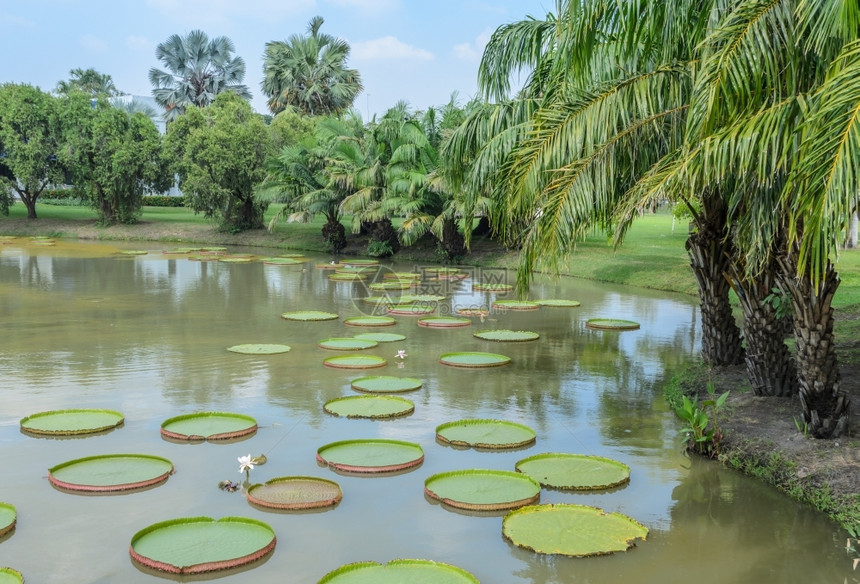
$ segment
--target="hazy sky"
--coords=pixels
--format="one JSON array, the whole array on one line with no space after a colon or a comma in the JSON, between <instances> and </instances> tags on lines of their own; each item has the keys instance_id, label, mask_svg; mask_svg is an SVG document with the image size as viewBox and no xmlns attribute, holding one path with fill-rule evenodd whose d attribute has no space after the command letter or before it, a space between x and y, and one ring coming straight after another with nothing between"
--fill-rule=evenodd
<instances>
[{"instance_id":1,"label":"hazy sky","mask_svg":"<svg viewBox=\"0 0 860 584\"><path fill-rule=\"evenodd\" d=\"M266 113L265 100L260 91L264 45L270 40L285 40L292 34L306 34L309 20L318 14L326 20L321 31L348 41L352 49L349 66L359 70L366 88L354 104L364 116L381 113L402 99L416 110L446 103L455 90L463 103L476 94L477 67L486 41L498 26L533 16L541 18L556 5L550 0L0 0L0 82L30 83L50 92L74 68L92 68L111 75L120 91L136 95L152 95L147 73L151 67L163 68L154 55L156 45L173 35L201 29L211 36L228 36L247 65L245 83L253 93L252 105L257 112Z\"/></svg>"}]
</instances>

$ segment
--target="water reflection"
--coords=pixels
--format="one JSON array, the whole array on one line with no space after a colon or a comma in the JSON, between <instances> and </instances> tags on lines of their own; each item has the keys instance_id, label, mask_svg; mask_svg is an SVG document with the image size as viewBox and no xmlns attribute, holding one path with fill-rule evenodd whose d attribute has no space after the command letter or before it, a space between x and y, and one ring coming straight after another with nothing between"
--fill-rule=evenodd
<instances>
[{"instance_id":1,"label":"water reflection","mask_svg":"<svg viewBox=\"0 0 860 584\"><path fill-rule=\"evenodd\" d=\"M333 354L317 347L318 340L376 330L345 326L342 319L371 312L374 306L361 302L372 282L333 282L310 261L294 267L195 261L171 255L119 256L111 246L78 244L46 250L20 243L0 249L0 313L6 334L0 344L1 387L0 462L15 473L0 498L19 507L19 529L0 544L0 565L13 565L34 582L102 581L147 582L153 577L134 568L126 555L129 537L150 523L179 516L252 516L272 524L280 543L271 559L253 570L254 582L282 582L286 566L295 582L314 582L339 565L355 561L421 557L458 565L485 582L672 582L691 578L699 582L842 582L850 573L834 524L760 485L710 463L681 455L679 424L661 397L666 378L698 353L698 315L693 299L569 279L536 281L531 297L577 299L581 307L500 312L496 310L460 330L418 327L414 317L398 317L396 325L379 330L404 334L406 339L364 351L388 359L387 367L364 372L324 368L322 359ZM540 501L588 504L629 514L652 529L648 539L630 552L592 560L539 556L508 543L501 537L501 517L453 514L423 498L423 479L433 474L463 468L513 469L517 460L541 452L571 452L609 456L631 466L630 485L596 494L543 490ZM134 495L96 499L56 493L44 478L47 468L62 461L107 452L143 452L172 459L178 472L164 486ZM235 459L249 450L265 453L270 462L252 472L253 482L286 475L325 476L339 482L345 497L335 510L316 514L271 514L254 509L239 495L218 490L217 483L235 475ZM422 467L401 475L369 478L339 475L317 465L314 454L324 443L357 438L387 438L418 443L426 453ZM325 414L322 403L353 393L349 381L365 375L395 375L422 379L423 387L404 396L416 403L413 415L395 420L344 419ZM17 420L34 412L71 407L111 408L125 413L126 426L108 435L79 440L35 440L20 433ZM176 444L159 439L159 424L168 417L204 410L253 414L261 428L236 451L232 444ZM495 452L453 449L435 443L436 425L463 418L505 418L534 428L537 444L524 450ZM467 279L426 282L420 293L446 295L436 314L449 314L464 306L485 306L513 295L472 289L474 281L508 279L506 272L469 269ZM510 356L511 365L474 371L440 366L438 356L450 351L489 351ZM503 344L474 338L475 329L504 329L538 331L539 341ZM240 343L282 343L292 347L286 354L263 356L231 354L225 348ZM583 326L588 317L633 319L642 325L638 331L594 331ZM341 319L322 322L285 321L280 313L305 309L337 312ZM392 263L386 270L421 272L426 266ZM399 369L394 362L400 348L409 354Z\"/></svg>"}]
</instances>

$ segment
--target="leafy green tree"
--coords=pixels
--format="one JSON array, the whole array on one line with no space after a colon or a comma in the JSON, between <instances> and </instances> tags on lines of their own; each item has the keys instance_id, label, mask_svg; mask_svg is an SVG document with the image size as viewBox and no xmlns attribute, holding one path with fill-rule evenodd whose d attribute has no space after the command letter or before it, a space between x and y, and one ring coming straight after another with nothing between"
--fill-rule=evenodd
<instances>
[{"instance_id":1,"label":"leafy green tree","mask_svg":"<svg viewBox=\"0 0 860 584\"><path fill-rule=\"evenodd\" d=\"M263 217L269 203L256 195L256 188L266 177L265 162L271 150L269 130L261 117L253 112L249 104L230 91L217 96L211 105L203 109L193 106L169 125L165 143L165 150L172 160L188 205L196 212L203 213L205 217L217 219L221 229L234 232L265 227Z\"/></svg>"},{"instance_id":2,"label":"leafy green tree","mask_svg":"<svg viewBox=\"0 0 860 584\"><path fill-rule=\"evenodd\" d=\"M92 68L85 69L75 68L70 71L70 77L68 81L59 81L55 90L57 94L64 95L68 95L75 91L80 91L93 97L103 96L112 97L122 94L116 87L112 79L111 75L100 73Z\"/></svg>"},{"instance_id":3,"label":"leafy green tree","mask_svg":"<svg viewBox=\"0 0 860 584\"><path fill-rule=\"evenodd\" d=\"M297 144L309 136L313 134L317 123L317 118L305 115L296 108L289 107L274 116L269 124L274 150L278 151L283 147Z\"/></svg>"},{"instance_id":4,"label":"leafy green tree","mask_svg":"<svg viewBox=\"0 0 860 584\"><path fill-rule=\"evenodd\" d=\"M82 93L72 93L62 101L61 109L64 131L64 138L60 158L74 183L76 191L96 209L103 224L136 222L141 212L143 194L150 190L161 192L170 187L172 178L167 171L162 155L160 134L151 119L142 113L131 114L122 109L112 107L104 98L93 105L90 97Z\"/></svg>"},{"instance_id":5,"label":"leafy green tree","mask_svg":"<svg viewBox=\"0 0 860 584\"><path fill-rule=\"evenodd\" d=\"M232 55L235 50L233 42L227 37L221 36L210 39L206 33L200 30L194 30L184 36L174 34L156 47L156 56L163 64L166 70L150 68L149 79L153 87L152 93L157 103L165 108L165 119L169 121L176 119L190 104L202 108L211 104L219 93L231 92L246 100L251 98L250 90L242 83L245 75L245 62L241 57Z\"/></svg>"},{"instance_id":6,"label":"leafy green tree","mask_svg":"<svg viewBox=\"0 0 860 584\"><path fill-rule=\"evenodd\" d=\"M262 91L268 98L269 109L275 115L288 107L292 106L309 115L339 115L351 107L356 97L363 89L361 78L358 70L348 68L346 64L351 48L346 41L319 32L325 19L317 15L309 23L307 36L292 35L285 41L271 41L266 44L263 68L264 79L261 84Z\"/></svg>"},{"instance_id":7,"label":"leafy green tree","mask_svg":"<svg viewBox=\"0 0 860 584\"><path fill-rule=\"evenodd\" d=\"M0 176L3 185L15 192L27 209L27 218L36 219L36 201L47 186L63 182L63 170L57 159L61 137L60 117L56 98L31 85L6 83L0 86L0 158L2 162Z\"/></svg>"}]
</instances>

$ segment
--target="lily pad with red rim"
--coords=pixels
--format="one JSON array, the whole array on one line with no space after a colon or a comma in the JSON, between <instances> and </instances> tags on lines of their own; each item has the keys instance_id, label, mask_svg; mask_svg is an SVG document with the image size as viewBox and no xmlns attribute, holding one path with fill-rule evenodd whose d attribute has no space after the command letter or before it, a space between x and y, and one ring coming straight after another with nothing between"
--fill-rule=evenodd
<instances>
[{"instance_id":1,"label":"lily pad with red rim","mask_svg":"<svg viewBox=\"0 0 860 584\"><path fill-rule=\"evenodd\" d=\"M424 452L420 445L411 442L382 439L367 439L365 440L348 440L331 443L318 449L316 458L319 463L327 465L332 469L344 472L361 473L385 473L401 471L413 468L421 464L424 458Z\"/></svg>"},{"instance_id":2,"label":"lily pad with red rim","mask_svg":"<svg viewBox=\"0 0 860 584\"><path fill-rule=\"evenodd\" d=\"M422 381L414 378L389 376L368 376L352 380L351 387L358 391L373 393L398 393L417 390L422 387Z\"/></svg>"},{"instance_id":3,"label":"lily pad with red rim","mask_svg":"<svg viewBox=\"0 0 860 584\"><path fill-rule=\"evenodd\" d=\"M420 326L431 328L452 328L470 326L473 322L468 318L461 318L450 316L421 317L416 323Z\"/></svg>"},{"instance_id":4,"label":"lily pad with red rim","mask_svg":"<svg viewBox=\"0 0 860 584\"><path fill-rule=\"evenodd\" d=\"M534 503L540 498L540 484L532 478L517 472L497 470L471 469L446 472L435 474L425 480L425 494L429 497L456 508L474 511L493 511L508 510Z\"/></svg>"},{"instance_id":5,"label":"lily pad with red rim","mask_svg":"<svg viewBox=\"0 0 860 584\"><path fill-rule=\"evenodd\" d=\"M375 341L352 338L331 338L322 340L317 344L321 348L331 350L361 350L375 347L379 344Z\"/></svg>"},{"instance_id":6,"label":"lily pad with red rim","mask_svg":"<svg viewBox=\"0 0 860 584\"><path fill-rule=\"evenodd\" d=\"M527 311L538 310L541 306L536 302L528 301L506 300L500 300L493 303L493 308L506 310L519 311Z\"/></svg>"},{"instance_id":7,"label":"lily pad with red rim","mask_svg":"<svg viewBox=\"0 0 860 584\"><path fill-rule=\"evenodd\" d=\"M481 368L507 365L511 361L510 357L500 354L481 352L453 352L441 355L438 361L442 364L454 367L473 368Z\"/></svg>"},{"instance_id":8,"label":"lily pad with red rim","mask_svg":"<svg viewBox=\"0 0 860 584\"><path fill-rule=\"evenodd\" d=\"M435 310L435 307L430 306L426 306L422 304L404 304L400 304L388 307L387 312L391 315L416 316L420 316L432 314Z\"/></svg>"},{"instance_id":9,"label":"lily pad with red rim","mask_svg":"<svg viewBox=\"0 0 860 584\"><path fill-rule=\"evenodd\" d=\"M333 415L351 418L362 418L377 419L398 417L410 414L414 411L414 402L399 397L384 395L361 395L337 398L326 402L323 407L326 412Z\"/></svg>"},{"instance_id":10,"label":"lily pad with red rim","mask_svg":"<svg viewBox=\"0 0 860 584\"><path fill-rule=\"evenodd\" d=\"M63 490L90 493L126 492L146 488L164 483L173 472L173 464L167 459L155 456L136 454L114 454L84 457L62 463L50 468L48 477L51 484Z\"/></svg>"},{"instance_id":11,"label":"lily pad with red rim","mask_svg":"<svg viewBox=\"0 0 860 584\"><path fill-rule=\"evenodd\" d=\"M630 467L616 460L593 455L558 453L543 453L523 459L516 463L516 470L530 476L544 486L559 489L582 490L596 490L612 488L630 482Z\"/></svg>"},{"instance_id":12,"label":"lily pad with red rim","mask_svg":"<svg viewBox=\"0 0 860 584\"><path fill-rule=\"evenodd\" d=\"M582 306L580 302L574 300L560 299L539 299L534 301L542 306L551 307L577 307Z\"/></svg>"},{"instance_id":13,"label":"lily pad with red rim","mask_svg":"<svg viewBox=\"0 0 860 584\"><path fill-rule=\"evenodd\" d=\"M358 267L378 266L379 260L367 259L345 259L340 261L341 264L345 266Z\"/></svg>"},{"instance_id":14,"label":"lily pad with red rim","mask_svg":"<svg viewBox=\"0 0 860 584\"><path fill-rule=\"evenodd\" d=\"M461 316L476 317L489 316L490 311L484 308L474 307L465 307L456 309L456 313Z\"/></svg>"},{"instance_id":15,"label":"lily pad with red rim","mask_svg":"<svg viewBox=\"0 0 860 584\"><path fill-rule=\"evenodd\" d=\"M0 502L0 537L4 536L15 528L17 520L17 512L15 507L11 504Z\"/></svg>"},{"instance_id":16,"label":"lily pad with red rim","mask_svg":"<svg viewBox=\"0 0 860 584\"><path fill-rule=\"evenodd\" d=\"M599 508L573 504L529 505L513 511L504 516L502 527L503 536L517 546L543 554L555 554L576 557L603 555L626 550L633 546L636 539L646 539L649 530L633 519L619 513L609 513Z\"/></svg>"},{"instance_id":17,"label":"lily pad with red rim","mask_svg":"<svg viewBox=\"0 0 860 584\"><path fill-rule=\"evenodd\" d=\"M405 340L407 336L397 333L375 332L370 332L366 333L362 333L354 336L354 338L359 339L370 340L378 342L396 342Z\"/></svg>"},{"instance_id":18,"label":"lily pad with red rim","mask_svg":"<svg viewBox=\"0 0 860 584\"><path fill-rule=\"evenodd\" d=\"M585 326L592 329L611 330L635 330L640 328L640 324L634 321L621 319L597 318L586 320Z\"/></svg>"},{"instance_id":19,"label":"lily pad with red rim","mask_svg":"<svg viewBox=\"0 0 860 584\"><path fill-rule=\"evenodd\" d=\"M401 584L406 582L418 584L479 584L479 580L468 572L458 567L433 561L420 559L397 559L384 564L370 561L347 564L325 575L317 584Z\"/></svg>"},{"instance_id":20,"label":"lily pad with red rim","mask_svg":"<svg viewBox=\"0 0 860 584\"><path fill-rule=\"evenodd\" d=\"M294 258L280 257L267 257L260 260L265 264L269 265L288 266L296 266L303 265L303 261Z\"/></svg>"},{"instance_id":21,"label":"lily pad with red rim","mask_svg":"<svg viewBox=\"0 0 860 584\"><path fill-rule=\"evenodd\" d=\"M498 283L473 283L473 290L493 292L507 292L513 290L513 285Z\"/></svg>"},{"instance_id":22,"label":"lily pad with red rim","mask_svg":"<svg viewBox=\"0 0 860 584\"><path fill-rule=\"evenodd\" d=\"M537 340L540 336L538 333L530 331L517 331L501 329L495 330L485 330L476 332L472 335L479 339L500 342L520 342Z\"/></svg>"},{"instance_id":23,"label":"lily pad with red rim","mask_svg":"<svg viewBox=\"0 0 860 584\"><path fill-rule=\"evenodd\" d=\"M415 281L411 280L384 280L386 281L370 283L369 288L374 291L401 290L407 290L419 284Z\"/></svg>"},{"instance_id":24,"label":"lily pad with red rim","mask_svg":"<svg viewBox=\"0 0 860 584\"><path fill-rule=\"evenodd\" d=\"M393 317L385 316L362 316L358 317L351 317L344 320L344 324L351 326L360 326L371 327L390 326L395 325L397 321Z\"/></svg>"},{"instance_id":25,"label":"lily pad with red rim","mask_svg":"<svg viewBox=\"0 0 860 584\"><path fill-rule=\"evenodd\" d=\"M284 353L291 350L291 346L280 344L241 344L228 347L228 351L241 354L260 355L267 355Z\"/></svg>"},{"instance_id":26,"label":"lily pad with red rim","mask_svg":"<svg viewBox=\"0 0 860 584\"><path fill-rule=\"evenodd\" d=\"M536 440L536 432L526 425L508 421L491 419L466 419L438 425L436 429L436 439L443 443L458 446L468 446L489 449L517 448L533 444Z\"/></svg>"},{"instance_id":27,"label":"lily pad with red rim","mask_svg":"<svg viewBox=\"0 0 860 584\"><path fill-rule=\"evenodd\" d=\"M24 580L23 575L18 571L12 568L8 567L0 567L0 584L23 584Z\"/></svg>"},{"instance_id":28,"label":"lily pad with red rim","mask_svg":"<svg viewBox=\"0 0 860 584\"><path fill-rule=\"evenodd\" d=\"M342 282L351 282L363 280L367 276L357 272L354 273L350 272L346 272L336 271L336 272L328 276L329 281Z\"/></svg>"},{"instance_id":29,"label":"lily pad with red rim","mask_svg":"<svg viewBox=\"0 0 860 584\"><path fill-rule=\"evenodd\" d=\"M25 417L20 422L21 430L28 434L39 436L71 436L91 434L102 432L115 428L123 424L124 416L120 413L112 410L96 409L68 409L42 412Z\"/></svg>"},{"instance_id":30,"label":"lily pad with red rim","mask_svg":"<svg viewBox=\"0 0 860 584\"><path fill-rule=\"evenodd\" d=\"M353 369L363 369L381 367L387 364L387 361L382 357L374 355L341 355L324 359L323 364L328 367L334 368Z\"/></svg>"},{"instance_id":31,"label":"lily pad with red rim","mask_svg":"<svg viewBox=\"0 0 860 584\"><path fill-rule=\"evenodd\" d=\"M294 311L281 314L282 318L287 320L302 321L321 321L334 320L338 318L338 314L323 311L305 310L303 311Z\"/></svg>"},{"instance_id":32,"label":"lily pad with red rim","mask_svg":"<svg viewBox=\"0 0 860 584\"><path fill-rule=\"evenodd\" d=\"M164 421L161 426L161 435L166 438L177 440L189 440L193 441L206 440L214 441L221 440L227 440L247 436L257 431L257 422L253 417L237 413L219 412L200 412L173 417Z\"/></svg>"},{"instance_id":33,"label":"lily pad with red rim","mask_svg":"<svg viewBox=\"0 0 860 584\"><path fill-rule=\"evenodd\" d=\"M225 517L218 520L208 517L189 517L169 520L153 524L136 533L131 540L129 551L133 561L149 568L174 574L199 574L229 569L253 563L269 555L274 550L276 543L275 533L270 526L258 520L242 517Z\"/></svg>"},{"instance_id":34,"label":"lily pad with red rim","mask_svg":"<svg viewBox=\"0 0 860 584\"><path fill-rule=\"evenodd\" d=\"M298 476L277 477L262 484L255 484L248 488L246 495L248 501L255 505L266 508L282 510L301 510L331 507L340 502L342 498L342 490L336 482L316 477Z\"/></svg>"},{"instance_id":35,"label":"lily pad with red rim","mask_svg":"<svg viewBox=\"0 0 860 584\"><path fill-rule=\"evenodd\" d=\"M413 272L387 272L383 274L383 280L421 280L421 274Z\"/></svg>"}]
</instances>

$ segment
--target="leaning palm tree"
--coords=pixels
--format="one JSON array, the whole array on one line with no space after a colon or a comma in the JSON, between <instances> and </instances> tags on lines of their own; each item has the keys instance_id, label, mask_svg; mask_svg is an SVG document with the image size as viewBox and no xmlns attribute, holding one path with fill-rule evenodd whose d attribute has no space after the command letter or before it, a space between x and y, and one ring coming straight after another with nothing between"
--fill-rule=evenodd
<instances>
[{"instance_id":1,"label":"leaning palm tree","mask_svg":"<svg viewBox=\"0 0 860 584\"><path fill-rule=\"evenodd\" d=\"M289 106L294 106L309 115L339 115L351 107L356 97L363 89L361 78L358 70L348 68L346 64L351 48L346 41L319 32L325 19L318 16L310 20L307 36L292 35L285 41L271 41L266 44L263 68L264 78L261 84L262 91L268 98L268 105L271 112L275 115Z\"/></svg>"},{"instance_id":2,"label":"leaning palm tree","mask_svg":"<svg viewBox=\"0 0 860 584\"><path fill-rule=\"evenodd\" d=\"M188 105L204 107L212 103L218 94L225 91L232 92L249 101L252 95L242 82L245 75L245 63L241 57L232 55L235 50L233 42L227 37L221 36L210 39L206 33L200 30L194 30L184 36L174 34L156 47L156 57L164 64L166 71L152 67L149 72L149 79L153 87L152 94L158 104L165 108L165 120L170 121L183 113Z\"/></svg>"}]
</instances>

